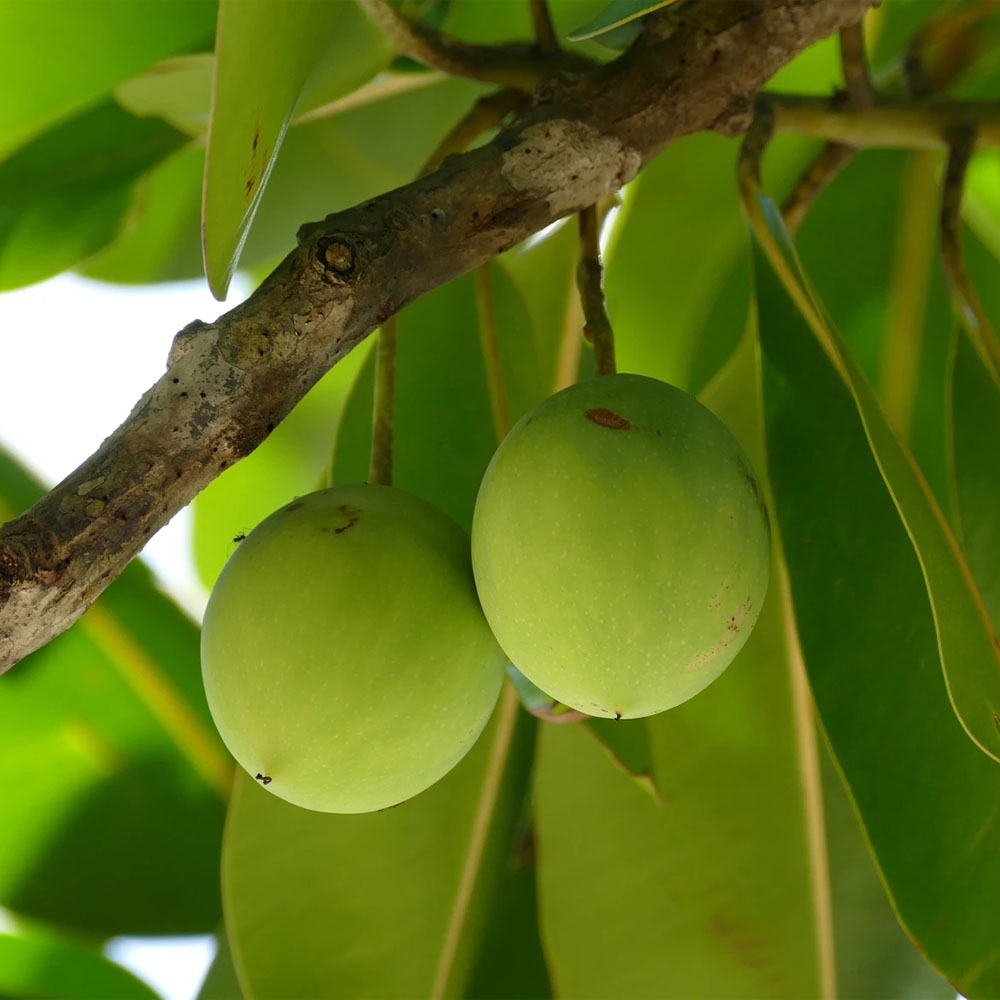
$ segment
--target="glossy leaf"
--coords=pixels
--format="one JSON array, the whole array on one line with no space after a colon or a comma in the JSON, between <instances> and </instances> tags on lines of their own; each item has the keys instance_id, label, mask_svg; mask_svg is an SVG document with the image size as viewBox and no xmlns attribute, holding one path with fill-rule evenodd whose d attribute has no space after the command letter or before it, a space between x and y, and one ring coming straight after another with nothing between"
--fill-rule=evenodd
<instances>
[{"instance_id":1,"label":"glossy leaf","mask_svg":"<svg viewBox=\"0 0 1000 1000\"><path fill-rule=\"evenodd\" d=\"M14 932L0 931L0 995L14 997L44 997L53 1000L158 1000L158 995L128 971L105 958L96 948L57 934L38 925L25 925Z\"/></svg>"},{"instance_id":2,"label":"glossy leaf","mask_svg":"<svg viewBox=\"0 0 1000 1000\"><path fill-rule=\"evenodd\" d=\"M995 630L1000 631L1000 439L997 434L1000 423L1000 387L991 376L965 334L962 330L958 335L953 374L952 405L952 431L955 493L960 533L968 562Z\"/></svg>"},{"instance_id":3,"label":"glossy leaf","mask_svg":"<svg viewBox=\"0 0 1000 1000\"><path fill-rule=\"evenodd\" d=\"M569 37L570 41L578 41L599 36L620 27L649 13L675 2L675 0L613 0L600 13L585 24L570 32Z\"/></svg>"},{"instance_id":4,"label":"glossy leaf","mask_svg":"<svg viewBox=\"0 0 1000 1000\"><path fill-rule=\"evenodd\" d=\"M758 624L738 658L708 689L681 706L646 720L662 806L628 782L579 726L542 727L536 790L540 894L543 934L555 988L561 997L819 997L830 977L828 941L826 967L821 967L814 882L827 876L811 859L810 842L823 818L805 809L803 780L815 787L819 777L814 769L803 778L798 754L814 738L807 703L795 692L786 655L785 625L779 587L773 583ZM711 388L712 403L755 454L760 451L752 345L749 340Z\"/></svg>"},{"instance_id":5,"label":"glossy leaf","mask_svg":"<svg viewBox=\"0 0 1000 1000\"><path fill-rule=\"evenodd\" d=\"M1000 813L997 808L997 764L974 746L955 720L942 679L934 625L920 562L874 458L855 398L761 253L756 255L758 316L763 355L769 473L782 543L788 563L797 627L818 712L899 919L928 959L960 991L969 997L994 996L1000 989L1000 961L989 915L1000 869Z\"/></svg>"},{"instance_id":6,"label":"glossy leaf","mask_svg":"<svg viewBox=\"0 0 1000 1000\"><path fill-rule=\"evenodd\" d=\"M813 300L772 203L762 200L754 215L757 234L768 241L769 259L788 281L809 327L848 386L876 462L914 545L923 572L931 602L945 680L952 706L969 736L983 752L1000 761L1000 726L994 720L1000 716L1000 647L967 564L943 514L913 458L895 434L863 374L836 331Z\"/></svg>"},{"instance_id":7,"label":"glossy leaf","mask_svg":"<svg viewBox=\"0 0 1000 1000\"><path fill-rule=\"evenodd\" d=\"M154 63L177 53L211 48L216 18L216 0L145 0L141 4L109 0L88 0L87 4L72 0L4 0L0 5L0 91L12 97L0 103L0 159L29 139L106 96L119 81L143 71Z\"/></svg>"},{"instance_id":8,"label":"glossy leaf","mask_svg":"<svg viewBox=\"0 0 1000 1000\"><path fill-rule=\"evenodd\" d=\"M203 217L206 272L212 292L223 299L293 113L309 80L322 68L324 93L353 89L385 64L385 47L371 35L371 51L359 48L351 30L360 15L353 3L329 3L322 0L260 0L254 3L221 0L217 41L212 110L206 162Z\"/></svg>"},{"instance_id":9,"label":"glossy leaf","mask_svg":"<svg viewBox=\"0 0 1000 1000\"><path fill-rule=\"evenodd\" d=\"M0 164L0 289L10 289L40 281L80 262L110 242L118 233L130 204L132 184L145 172L184 143L183 135L161 121L135 118L112 103L105 103L57 126L33 140Z\"/></svg>"},{"instance_id":10,"label":"glossy leaf","mask_svg":"<svg viewBox=\"0 0 1000 1000\"><path fill-rule=\"evenodd\" d=\"M0 827L0 904L25 914L100 935L205 932L217 923L220 905L215 875L225 799L231 778L231 766L208 715L200 680L197 628L156 587L147 569L135 562L75 626L0 678L0 755L5 763L0 781L5 821ZM29 506L42 488L8 458L0 455L0 521Z\"/></svg>"}]
</instances>

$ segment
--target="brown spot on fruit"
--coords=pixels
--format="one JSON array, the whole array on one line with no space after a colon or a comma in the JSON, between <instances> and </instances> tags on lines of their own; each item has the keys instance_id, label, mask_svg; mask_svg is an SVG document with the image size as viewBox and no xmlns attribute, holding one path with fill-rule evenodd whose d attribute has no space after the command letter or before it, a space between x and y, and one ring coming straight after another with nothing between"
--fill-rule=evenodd
<instances>
[{"instance_id":1,"label":"brown spot on fruit","mask_svg":"<svg viewBox=\"0 0 1000 1000\"><path fill-rule=\"evenodd\" d=\"M339 504L338 509L344 516L348 518L347 523L334 529L334 534L340 534L350 529L357 523L360 518L361 512L359 508L353 507L347 504Z\"/></svg>"},{"instance_id":2,"label":"brown spot on fruit","mask_svg":"<svg viewBox=\"0 0 1000 1000\"><path fill-rule=\"evenodd\" d=\"M631 428L631 423L624 417L606 408L596 408L586 412L584 417L599 425L610 429L621 430L627 430Z\"/></svg>"},{"instance_id":3,"label":"brown spot on fruit","mask_svg":"<svg viewBox=\"0 0 1000 1000\"><path fill-rule=\"evenodd\" d=\"M268 785L272 780L271 776L264 775L258 772L255 776L255 780L259 781L264 786Z\"/></svg>"}]
</instances>

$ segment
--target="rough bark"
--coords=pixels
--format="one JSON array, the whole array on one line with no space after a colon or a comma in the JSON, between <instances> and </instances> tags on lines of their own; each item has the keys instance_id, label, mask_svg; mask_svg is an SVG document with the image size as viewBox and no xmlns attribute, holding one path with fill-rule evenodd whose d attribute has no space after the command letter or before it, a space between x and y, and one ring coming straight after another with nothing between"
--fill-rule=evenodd
<instances>
[{"instance_id":1,"label":"rough bark","mask_svg":"<svg viewBox=\"0 0 1000 1000\"><path fill-rule=\"evenodd\" d=\"M780 67L806 46L859 19L871 0L690 0L650 18L639 41L620 61L589 71L562 74L537 86L532 104L488 146L447 160L433 175L299 230L299 245L248 300L210 325L196 321L177 334L165 374L139 401L126 421L89 459L31 509L0 529L0 672L69 627L140 550L148 538L223 470L252 451L340 357L404 304L492 258L561 217L584 208L629 181L648 160L682 136L708 129L735 135L749 124L753 96Z\"/></svg>"}]
</instances>

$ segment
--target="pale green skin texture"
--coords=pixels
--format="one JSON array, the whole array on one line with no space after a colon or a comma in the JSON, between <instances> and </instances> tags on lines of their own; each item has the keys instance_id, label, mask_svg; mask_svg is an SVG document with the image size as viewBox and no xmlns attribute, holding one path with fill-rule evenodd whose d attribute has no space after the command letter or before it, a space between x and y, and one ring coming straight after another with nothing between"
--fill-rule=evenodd
<instances>
[{"instance_id":1,"label":"pale green skin texture","mask_svg":"<svg viewBox=\"0 0 1000 1000\"><path fill-rule=\"evenodd\" d=\"M205 614L201 647L204 684L214 720L230 752L249 774L271 777L267 790L301 807L327 812L358 813L391 807L421 792L451 770L473 745L496 704L506 661L480 610L471 573L468 536L444 514L417 497L388 487L364 485L325 490L297 500L268 517L242 542L218 578Z\"/></svg>"},{"instance_id":2,"label":"pale green skin texture","mask_svg":"<svg viewBox=\"0 0 1000 1000\"><path fill-rule=\"evenodd\" d=\"M726 427L695 399L673 387L645 376L618 374L582 383L560 392L521 419L495 453L479 490L472 530L472 555L477 588L489 624L513 664L539 687L564 704L591 715L627 718L648 716L680 704L698 693L722 672L744 644L758 616L767 588L771 548L767 516L750 462ZM605 427L585 414L602 409L627 420L628 428Z\"/></svg>"}]
</instances>

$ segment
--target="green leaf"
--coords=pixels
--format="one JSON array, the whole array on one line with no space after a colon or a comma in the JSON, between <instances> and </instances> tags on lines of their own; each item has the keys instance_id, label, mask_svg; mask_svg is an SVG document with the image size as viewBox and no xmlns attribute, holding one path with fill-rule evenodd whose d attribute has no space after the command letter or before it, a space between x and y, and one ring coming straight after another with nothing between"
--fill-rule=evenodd
<instances>
[{"instance_id":1,"label":"green leaf","mask_svg":"<svg viewBox=\"0 0 1000 1000\"><path fill-rule=\"evenodd\" d=\"M735 348L744 325L749 294L749 275L745 265L737 269L745 254L745 239L734 189L735 150L719 137L702 134L669 149L646 168L631 186L609 240L605 283L610 318L616 333L616 350L619 370L642 372L693 392L699 391ZM670 239L670 233L684 233L683 239ZM727 278L725 295L718 291Z\"/></svg>"},{"instance_id":2,"label":"green leaf","mask_svg":"<svg viewBox=\"0 0 1000 1000\"><path fill-rule=\"evenodd\" d=\"M860 419L859 405L761 252L756 259L759 328L763 353L769 472L805 663L819 715L899 919L931 963L966 996L994 996L1000 989L1000 963L990 919L1000 866L1000 815L996 807L997 764L977 749L957 725L942 680L938 648L923 575L910 538L872 454L872 442L886 443L867 402L868 427ZM828 329L827 350L834 348L858 395L871 393ZM961 595L952 595L948 622L962 622ZM797 265L787 247L782 247L788 271Z\"/></svg>"},{"instance_id":3,"label":"green leaf","mask_svg":"<svg viewBox=\"0 0 1000 1000\"><path fill-rule=\"evenodd\" d=\"M98 280L128 284L140 284L201 278L204 274L200 241L201 237L199 219L204 161L204 149L194 144L189 144L157 165L139 181L134 190L131 207L116 239L76 270Z\"/></svg>"},{"instance_id":4,"label":"green leaf","mask_svg":"<svg viewBox=\"0 0 1000 1000\"><path fill-rule=\"evenodd\" d=\"M211 91L215 60L212 52L174 56L159 63L140 75L122 81L114 89L114 98L126 110L139 117L160 117L179 130L193 137L204 135L209 127L211 104Z\"/></svg>"},{"instance_id":5,"label":"green leaf","mask_svg":"<svg viewBox=\"0 0 1000 1000\"><path fill-rule=\"evenodd\" d=\"M12 932L0 931L0 995L15 997L44 997L53 1000L158 1000L157 994L128 971L105 958L96 948L55 933L41 926L27 923Z\"/></svg>"},{"instance_id":6,"label":"green leaf","mask_svg":"<svg viewBox=\"0 0 1000 1000\"><path fill-rule=\"evenodd\" d=\"M936 251L938 173L935 153L876 150L855 159L841 172L811 210L795 240L804 267L856 361L876 390L890 419L908 445L939 502L947 499L947 445L944 424L946 377L952 330L950 302ZM843 247L845 252L832 255L830 247Z\"/></svg>"},{"instance_id":7,"label":"green leaf","mask_svg":"<svg viewBox=\"0 0 1000 1000\"><path fill-rule=\"evenodd\" d=\"M675 2L675 0L613 0L599 14L585 24L570 32L568 37L572 41L579 41L595 37L626 24L651 12Z\"/></svg>"},{"instance_id":8,"label":"green leaf","mask_svg":"<svg viewBox=\"0 0 1000 1000\"><path fill-rule=\"evenodd\" d=\"M135 118L112 103L104 103L44 133L0 164L0 289L10 289L40 281L82 261L111 241L118 234L130 203L132 185L145 172L184 143L184 136L163 122Z\"/></svg>"},{"instance_id":9,"label":"green leaf","mask_svg":"<svg viewBox=\"0 0 1000 1000\"><path fill-rule=\"evenodd\" d=\"M490 920L483 935L483 943L470 979L463 995L478 1000L549 1000L553 995L540 939L533 843L530 827L516 832L518 840L501 884L493 899Z\"/></svg>"},{"instance_id":10,"label":"green leaf","mask_svg":"<svg viewBox=\"0 0 1000 1000\"><path fill-rule=\"evenodd\" d=\"M297 224L345 209L413 180L428 157L486 88L474 82L421 73L417 78L420 85L395 90L387 82L400 79L395 75L374 84L331 109L323 117L306 120L290 129L260 205L241 260L244 266L270 265L294 248Z\"/></svg>"},{"instance_id":11,"label":"green leaf","mask_svg":"<svg viewBox=\"0 0 1000 1000\"><path fill-rule=\"evenodd\" d=\"M223 891L233 954L245 992L258 998L294 996L408 998L419 996L461 996L511 851L530 766L535 722L518 708L516 698L507 687L493 719L469 755L439 783L397 808L370 814L342 816L309 812L283 802L241 774L231 809L223 858Z\"/></svg>"},{"instance_id":12,"label":"green leaf","mask_svg":"<svg viewBox=\"0 0 1000 1000\"><path fill-rule=\"evenodd\" d=\"M955 989L928 964L900 926L889 902L855 811L824 740L820 750L826 834L829 861L836 961L837 996L854 1000L956 1000Z\"/></svg>"},{"instance_id":13,"label":"green leaf","mask_svg":"<svg viewBox=\"0 0 1000 1000\"><path fill-rule=\"evenodd\" d=\"M109 0L31 0L4 0L0 5L0 92L13 97L0 103L0 159L39 133L101 99L120 81L175 53L211 47L216 17L216 0L145 0L141 4Z\"/></svg>"},{"instance_id":14,"label":"green leaf","mask_svg":"<svg viewBox=\"0 0 1000 1000\"><path fill-rule=\"evenodd\" d=\"M626 779L580 726L542 726L536 784L541 919L551 974L559 997L819 997L830 980L832 948L827 935L822 965L818 944L822 928L819 884L826 878L814 846L823 816L807 808L803 783L816 794L818 770L800 764L800 752L815 742L807 699L790 672L780 588L773 583L757 626L735 662L708 689L681 706L646 720L662 807ZM752 455L761 451L752 341L746 338L740 352L711 386L710 403L744 439Z\"/></svg>"},{"instance_id":15,"label":"green leaf","mask_svg":"<svg viewBox=\"0 0 1000 1000\"><path fill-rule=\"evenodd\" d=\"M385 47L369 32L370 50L357 47L359 14L353 3L329 3L322 0L260 0L254 3L220 0L212 112L207 151L203 218L206 273L214 295L223 299L292 115L311 77L321 73L320 87L325 95L348 92L378 70L386 60Z\"/></svg>"},{"instance_id":16,"label":"green leaf","mask_svg":"<svg viewBox=\"0 0 1000 1000\"><path fill-rule=\"evenodd\" d=\"M1000 648L968 566L942 512L914 460L894 432L860 368L834 328L814 302L774 205L762 198L757 233L771 233L771 264L781 268L783 279L788 281L810 329L847 385L880 471L910 537L921 565L933 611L945 681L955 713L971 739L988 755L1000 761L1000 689Z\"/></svg>"},{"instance_id":17,"label":"green leaf","mask_svg":"<svg viewBox=\"0 0 1000 1000\"><path fill-rule=\"evenodd\" d=\"M619 720L594 718L583 720L582 727L594 737L598 743L609 755L613 763L625 774L632 779L658 803L661 799L654 775L654 763L649 731L645 720Z\"/></svg>"},{"instance_id":18,"label":"green leaf","mask_svg":"<svg viewBox=\"0 0 1000 1000\"><path fill-rule=\"evenodd\" d=\"M194 557L200 579L209 589L237 545L236 538L246 534L266 517L295 496L308 494L322 486L332 447L349 389L368 353L367 345L355 349L319 382L253 453L215 479L194 501Z\"/></svg>"},{"instance_id":19,"label":"green leaf","mask_svg":"<svg viewBox=\"0 0 1000 1000\"><path fill-rule=\"evenodd\" d=\"M97 935L205 932L218 923L220 904L215 871L222 831L223 805L231 779L231 765L211 723L200 680L197 628L158 590L145 566L134 562L75 626L0 678L0 789L6 821L0 825L0 905ZM0 522L37 500L43 489L0 452Z\"/></svg>"},{"instance_id":20,"label":"green leaf","mask_svg":"<svg viewBox=\"0 0 1000 1000\"><path fill-rule=\"evenodd\" d=\"M1000 440L996 437L1000 424L1000 389L987 370L963 329L959 331L954 362L951 415L955 493L960 533L969 566L995 630L1000 631Z\"/></svg>"},{"instance_id":21,"label":"green leaf","mask_svg":"<svg viewBox=\"0 0 1000 1000\"><path fill-rule=\"evenodd\" d=\"M468 275L426 295L405 309L399 317L394 434L394 483L440 507L468 531L480 480L496 446L487 386L485 365L480 347L473 277ZM338 484L364 482L368 476L371 435L374 358L369 357L352 391L340 425L334 457L333 481Z\"/></svg>"}]
</instances>

